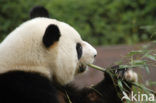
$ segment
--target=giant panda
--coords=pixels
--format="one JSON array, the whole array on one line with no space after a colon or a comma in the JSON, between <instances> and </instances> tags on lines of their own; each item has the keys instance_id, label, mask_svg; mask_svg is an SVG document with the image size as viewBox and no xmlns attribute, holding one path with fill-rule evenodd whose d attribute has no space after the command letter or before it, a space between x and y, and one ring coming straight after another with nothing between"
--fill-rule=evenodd
<instances>
[{"instance_id":1,"label":"giant panda","mask_svg":"<svg viewBox=\"0 0 156 103\"><path fill-rule=\"evenodd\" d=\"M82 40L78 32L71 26L61 21L54 19L49 18L48 11L44 8L40 6L33 8L30 14L31 19L23 23L9 34L3 41L0 45L0 103L121 103L121 100L117 94L116 89L109 74L105 73L105 78L99 83L91 88L85 87L87 88L79 89L70 84L70 83L74 78L77 75L86 71L87 71L87 64L93 63L97 53L96 49L86 42ZM124 75L125 81L137 81L137 74L130 70L126 70L128 71L124 71ZM101 96L99 92L102 94Z\"/></svg>"}]
</instances>

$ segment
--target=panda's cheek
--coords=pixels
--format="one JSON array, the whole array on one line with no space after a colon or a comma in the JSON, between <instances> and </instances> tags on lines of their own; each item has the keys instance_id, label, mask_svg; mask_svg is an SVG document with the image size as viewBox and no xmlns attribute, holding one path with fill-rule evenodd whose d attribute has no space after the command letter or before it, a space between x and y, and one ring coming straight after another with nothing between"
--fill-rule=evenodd
<instances>
[{"instance_id":1,"label":"panda's cheek","mask_svg":"<svg viewBox=\"0 0 156 103\"><path fill-rule=\"evenodd\" d=\"M84 57L83 55L80 61L82 63L86 64L90 64L94 62L94 58L88 54L85 53Z\"/></svg>"}]
</instances>

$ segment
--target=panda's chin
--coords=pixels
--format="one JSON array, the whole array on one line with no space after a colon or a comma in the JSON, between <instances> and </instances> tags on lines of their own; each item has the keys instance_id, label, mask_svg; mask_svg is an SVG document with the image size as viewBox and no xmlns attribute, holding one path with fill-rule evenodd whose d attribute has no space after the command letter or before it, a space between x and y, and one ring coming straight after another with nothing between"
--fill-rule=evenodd
<instances>
[{"instance_id":1,"label":"panda's chin","mask_svg":"<svg viewBox=\"0 0 156 103\"><path fill-rule=\"evenodd\" d=\"M78 69L78 73L82 73L86 71L88 66L83 64L81 64Z\"/></svg>"}]
</instances>

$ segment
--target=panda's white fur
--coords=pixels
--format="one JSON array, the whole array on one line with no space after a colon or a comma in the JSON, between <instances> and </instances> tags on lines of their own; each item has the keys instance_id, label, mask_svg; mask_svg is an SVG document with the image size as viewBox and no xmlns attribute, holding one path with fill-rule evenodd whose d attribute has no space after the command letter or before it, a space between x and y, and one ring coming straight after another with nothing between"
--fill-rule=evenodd
<instances>
[{"instance_id":1,"label":"panda's white fur","mask_svg":"<svg viewBox=\"0 0 156 103\"><path fill-rule=\"evenodd\" d=\"M63 85L68 83L73 80L73 79L78 72L79 66L83 64L86 68L86 64L92 63L94 61L94 57L97 53L95 49L89 44L81 39L81 38L78 32L73 28L69 25L63 22L53 19L46 18L42 17L39 17L28 21L24 23L18 27L11 33L7 36L7 37L0 45L0 73L3 73L8 71L17 70L28 71L33 72L37 72L41 73L49 78L51 78L55 77L59 83ZM52 46L47 49L42 43L42 39L46 29L50 24L54 24L57 25L60 31L61 35L59 41L54 43ZM82 57L78 61L76 49L76 45L77 43L81 43L83 50Z\"/></svg>"}]
</instances>

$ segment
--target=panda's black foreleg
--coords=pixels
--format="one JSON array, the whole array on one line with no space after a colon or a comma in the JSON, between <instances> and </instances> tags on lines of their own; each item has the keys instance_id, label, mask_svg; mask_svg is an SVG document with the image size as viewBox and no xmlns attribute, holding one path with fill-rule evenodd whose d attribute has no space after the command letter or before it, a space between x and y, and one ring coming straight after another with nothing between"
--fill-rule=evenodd
<instances>
[{"instance_id":1,"label":"panda's black foreleg","mask_svg":"<svg viewBox=\"0 0 156 103\"><path fill-rule=\"evenodd\" d=\"M114 76L112 80L112 76L108 73L107 72L103 75L105 75L105 77L101 82L94 86L89 88L84 88L80 90L78 90L75 88L71 86L67 86L66 89L69 96L72 102L73 103L122 103L121 99L122 93L122 92L118 86L117 85L117 80L119 80L115 77ZM110 69L114 69L114 72L112 73L116 73L120 77L124 76L124 75L127 71L127 69L119 70L116 71L117 68L118 70L118 66L113 67ZM128 84L126 86L123 84L124 90L127 90L124 92L131 91L131 85L125 80L123 80L123 81ZM127 86L128 85L128 88Z\"/></svg>"},{"instance_id":2,"label":"panda's black foreleg","mask_svg":"<svg viewBox=\"0 0 156 103\"><path fill-rule=\"evenodd\" d=\"M113 83L109 75L107 73L105 77L105 79L96 85L92 87L88 88L84 88L80 90L77 90L79 89L72 87L74 86L67 86L66 89L67 92L71 101L73 102L71 103L121 103L120 99L117 94L116 89L116 88ZM68 99L66 99L67 103L70 103Z\"/></svg>"},{"instance_id":3,"label":"panda's black foreleg","mask_svg":"<svg viewBox=\"0 0 156 103\"><path fill-rule=\"evenodd\" d=\"M131 91L132 86L129 81L129 80L138 79L134 77L133 78L133 73L135 77L137 73L130 71L126 68L119 69L119 66L114 66L110 68L111 70L111 72L105 72L104 76L106 77L99 83L93 87L91 87L98 91L101 95L101 98L107 102L105 103L122 103L121 97L122 98L123 96L123 91L127 93L128 95ZM124 88L119 87L119 82L121 82L123 87ZM130 72L132 73L128 74L129 76L129 78L127 78L128 76L126 75L125 77L125 74L129 73Z\"/></svg>"}]
</instances>

